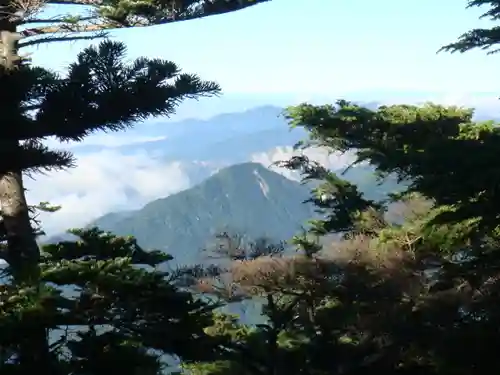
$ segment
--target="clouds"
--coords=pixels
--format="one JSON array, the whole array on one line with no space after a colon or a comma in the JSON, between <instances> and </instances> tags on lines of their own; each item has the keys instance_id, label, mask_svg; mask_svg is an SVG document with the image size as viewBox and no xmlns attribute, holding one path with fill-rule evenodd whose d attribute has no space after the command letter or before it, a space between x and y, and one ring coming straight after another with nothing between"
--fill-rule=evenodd
<instances>
[{"instance_id":1,"label":"clouds","mask_svg":"<svg viewBox=\"0 0 500 375\"><path fill-rule=\"evenodd\" d=\"M344 168L354 161L354 156L351 154L329 153L325 148L310 148L303 151L294 150L293 147L288 146L286 147L277 147L267 152L257 153L251 156L252 161L260 163L274 171L279 173L292 180L300 180L300 175L297 173L284 168L280 168L271 165L276 162L290 159L292 156L302 154L306 156L311 160L315 161L327 168L332 170L336 170Z\"/></svg>"},{"instance_id":2,"label":"clouds","mask_svg":"<svg viewBox=\"0 0 500 375\"><path fill-rule=\"evenodd\" d=\"M43 228L49 236L56 234L71 228L84 226L94 219L113 211L136 209L155 199L161 198L188 188L223 167L232 164L230 158L222 164L205 161L193 161L189 162L171 161L155 157L144 150L125 155L114 149L108 148L98 152L77 155L77 168L40 175L36 175L34 180L26 178L27 196L29 202L33 204L43 201L62 206L61 210L54 213L42 213L41 217ZM260 163L294 180L299 180L300 176L296 173L281 168L271 167L272 163L281 160L285 160L297 153L292 147L278 147L266 152L249 155L249 160ZM330 155L323 149L311 149L304 151L306 155L329 168L336 169L344 167L353 159L349 155Z\"/></svg>"},{"instance_id":3,"label":"clouds","mask_svg":"<svg viewBox=\"0 0 500 375\"><path fill-rule=\"evenodd\" d=\"M190 178L184 164L180 162L166 162L143 152L136 153L132 155L124 155L112 150L102 151L78 157L76 168L66 171L50 173L45 175L36 175L34 180L26 178L27 195L28 201L33 204L44 201L63 206L57 213L41 214L43 229L50 235L57 233L69 228L83 226L93 219L112 211L124 209L135 209L152 200L171 194L190 187Z\"/></svg>"}]
</instances>

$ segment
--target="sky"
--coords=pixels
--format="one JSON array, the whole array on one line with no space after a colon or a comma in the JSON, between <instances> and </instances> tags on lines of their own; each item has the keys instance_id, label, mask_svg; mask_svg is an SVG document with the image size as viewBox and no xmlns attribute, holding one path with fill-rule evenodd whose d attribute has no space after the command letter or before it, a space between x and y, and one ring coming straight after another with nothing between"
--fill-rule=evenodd
<instances>
[{"instance_id":1,"label":"sky","mask_svg":"<svg viewBox=\"0 0 500 375\"><path fill-rule=\"evenodd\" d=\"M436 100L445 104L486 105L497 115L500 75L496 75L499 55L488 56L484 51L474 51L463 54L436 53L441 46L454 41L464 32L473 28L492 26L488 20L479 20L481 9L465 9L467 0L275 0L244 10L223 15L147 28L114 31L112 37L127 43L130 59L142 56L167 59L175 62L186 72L199 74L202 79L218 81L225 93L219 98L184 102L173 119L189 117L208 117L218 113L238 111L265 104L284 105L305 101L324 102L339 98L354 100L411 102L417 100ZM107 212L128 207L136 208L152 200L189 187L191 166L175 161L165 163L142 152L124 156L110 146L148 139L147 127L140 124L134 133L99 134L90 137L84 142L109 147L98 152L82 155L75 149L78 167L68 171L51 173L27 180L29 202L49 201L64 206L60 212L43 217L46 232L53 234L66 228L84 225L94 218ZM51 43L34 49L32 57L35 64L61 71L91 42ZM290 154L290 149L277 149L254 155L250 159L265 164ZM328 161L336 165L344 161L339 159ZM52 8L49 13L59 13L61 8Z\"/></svg>"},{"instance_id":2,"label":"sky","mask_svg":"<svg viewBox=\"0 0 500 375\"><path fill-rule=\"evenodd\" d=\"M301 95L316 94L345 94L353 92L370 92L383 94L393 91L407 91L444 92L456 95L478 92L491 92L500 88L500 76L490 76L490 72L494 70L497 58L478 51L463 54L435 53L441 46L455 40L462 33L474 27L489 26L489 20L478 20L480 9L465 9L466 0L275 0L241 11L207 18L140 29L119 30L112 35L128 44L131 57L145 56L166 58L175 62L186 71L198 73L202 78L219 82L225 93L292 93ZM87 42L42 46L34 53L34 61L44 66L61 69L72 60Z\"/></svg>"}]
</instances>

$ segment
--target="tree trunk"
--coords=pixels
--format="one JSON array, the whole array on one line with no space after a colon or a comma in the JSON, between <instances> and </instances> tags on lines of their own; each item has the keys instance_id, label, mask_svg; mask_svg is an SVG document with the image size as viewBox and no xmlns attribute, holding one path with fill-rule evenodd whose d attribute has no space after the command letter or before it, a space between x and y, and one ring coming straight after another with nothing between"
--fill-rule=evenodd
<instances>
[{"instance_id":1,"label":"tree trunk","mask_svg":"<svg viewBox=\"0 0 500 375\"><path fill-rule=\"evenodd\" d=\"M5 257L11 269L15 282L20 283L37 283L39 275L38 272L38 266L40 254L33 229L31 225L28 206L26 201L21 172L11 172L0 176L0 203L7 243L7 248Z\"/></svg>"},{"instance_id":2,"label":"tree trunk","mask_svg":"<svg viewBox=\"0 0 500 375\"><path fill-rule=\"evenodd\" d=\"M32 227L22 179L22 170L13 170L0 175L0 206L7 245L5 259L9 264L9 268L14 278L14 282L20 286L28 284L36 288L39 288L39 263L40 253L34 231ZM53 373L47 336L47 331L42 322L24 322L19 331L18 362L22 373ZM0 17L0 47L2 47L2 64L9 69L15 69L17 61L9 58L13 55L17 55L16 42L7 50L2 42L6 41L5 36L16 31L15 25L10 22L8 17L15 13L10 0L0 0L0 6L2 10ZM20 146L19 140L0 139L0 146L6 151L12 150L12 156ZM16 123L8 123L9 119L7 118L2 121L2 126L15 127ZM12 108L4 112L12 112ZM0 110L3 105L0 100ZM15 66L10 66L13 61Z\"/></svg>"}]
</instances>

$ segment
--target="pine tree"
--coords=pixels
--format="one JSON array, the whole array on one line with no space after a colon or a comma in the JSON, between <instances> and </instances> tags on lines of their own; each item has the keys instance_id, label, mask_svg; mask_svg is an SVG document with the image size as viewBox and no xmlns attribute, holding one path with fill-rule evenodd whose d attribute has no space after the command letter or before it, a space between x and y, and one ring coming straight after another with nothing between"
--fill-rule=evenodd
<instances>
[{"instance_id":1,"label":"pine tree","mask_svg":"<svg viewBox=\"0 0 500 375\"><path fill-rule=\"evenodd\" d=\"M59 2L4 1L0 18L0 72L1 108L5 122L0 138L3 163L0 169L0 201L2 209L2 230L6 244L2 256L9 264L9 270L20 292L30 285L41 293L40 253L30 219L30 208L26 202L21 174L44 169L72 167L73 163L71 154L48 149L40 142L49 135L64 140L80 140L95 130L121 130L150 115L169 115L182 99L216 94L219 90L216 84L201 81L197 76L181 74L175 64L158 60L139 59L128 65L122 62L125 47L121 44L105 42L80 54L77 63L71 65L67 76L61 77L45 69L28 66L29 59L18 52L25 47L61 41L104 38L110 29L137 27L174 22L234 11L265 1L229 0L206 1L132 2L72 1ZM46 337L47 327L37 325L16 350L17 362L28 368L30 372L50 369L50 350ZM51 5L58 5L62 11L64 5L81 5L84 11L75 16L62 13L58 16L44 18L44 10Z\"/></svg>"},{"instance_id":2,"label":"pine tree","mask_svg":"<svg viewBox=\"0 0 500 375\"><path fill-rule=\"evenodd\" d=\"M103 41L98 46L88 48L79 54L76 62L70 65L66 76L61 76L42 68L21 64L13 71L2 67L0 89L6 122L16 126L4 126L0 139L4 142L16 142L16 148L3 147L0 169L7 180L11 177L10 171L35 172L39 170L72 167L74 157L68 152L47 149L40 141L49 136L54 136L62 140L80 140L87 135L100 130L115 131L124 129L149 116L170 115L182 99L214 95L220 91L216 83L203 81L195 75L182 73L174 63L158 59L139 58L129 63L125 62L126 49L122 43ZM57 305L45 307L39 305L45 303L44 271L28 213L24 219L25 231L34 245L19 235L19 216L10 215L7 204L3 204L2 211L6 245L1 254L9 265L8 271L12 277L14 291L8 293L5 298L10 299L10 293L24 293L40 314L56 313ZM47 330L65 322L50 323L35 315L30 318L21 318L23 330L19 330L15 333L25 340L18 344L17 354L18 362L31 371L45 369L50 372L52 352L48 345ZM10 307L4 311L7 320L12 312L18 309ZM27 309L35 308L25 300ZM94 251L99 251L101 247L96 243ZM20 197L24 199L24 192L20 191ZM108 302L110 308L116 301ZM30 320L38 320L37 326Z\"/></svg>"},{"instance_id":3,"label":"pine tree","mask_svg":"<svg viewBox=\"0 0 500 375\"><path fill-rule=\"evenodd\" d=\"M169 115L174 111L177 104L184 99L218 94L219 88L216 83L203 81L195 75L181 73L174 63L158 59L140 58L128 64L124 62L126 51L124 44L104 40L98 47L89 47L78 55L77 62L71 65L66 76L62 77L50 71L25 65L12 72L5 73L1 87L6 121L17 126L4 127L1 139L22 142L16 149L2 148L4 157L0 168L5 174L14 168L24 171L36 171L42 169L65 168L73 166L73 157L69 152L49 150L41 142L45 137L54 136L63 141L72 140L79 141L96 130L115 131L122 130L149 116ZM17 225L16 217L12 217L4 206L3 217L9 243L5 258L16 272L22 272L23 267L38 262L37 250L27 253L31 249L26 242L12 237L10 228ZM17 244L17 248L10 245Z\"/></svg>"},{"instance_id":4,"label":"pine tree","mask_svg":"<svg viewBox=\"0 0 500 375\"><path fill-rule=\"evenodd\" d=\"M161 271L172 257L159 251L145 251L131 238L117 237L95 229L70 231L80 239L75 242L64 242L42 247L40 284L36 287L8 284L1 286L0 325L2 332L0 340L0 371L4 374L27 374L36 371L58 374L106 374L110 373L156 375L163 374L168 368L175 369L174 357L180 357L183 361L212 359L216 352L216 343L204 333L204 328L212 324L212 306L194 298L192 294L177 287L175 274ZM48 363L34 362L29 358L18 357L27 349L40 350L39 343L33 340L39 328L46 331L49 337Z\"/></svg>"},{"instance_id":5,"label":"pine tree","mask_svg":"<svg viewBox=\"0 0 500 375\"><path fill-rule=\"evenodd\" d=\"M316 310L315 318L317 330L311 343L319 343L331 353L328 359L318 355L311 360L315 368L326 373L357 373L379 371L398 373L437 373L456 374L491 371L500 368L500 362L492 350L500 340L498 313L498 230L496 161L499 146L498 127L493 122L479 123L472 121L472 110L428 104L421 106L399 105L382 107L373 111L345 101L340 101L334 105L317 106L306 104L290 108L287 115L293 126L301 126L309 130L310 138L305 147L325 147L331 151L356 153L357 159L353 164L370 163L382 179L391 173L407 183L408 189L391 197L404 205L420 196L420 202L405 220L387 221L387 202L371 202L366 200L347 182L302 157L292 159L285 165L304 171L307 178L319 178L323 183L313 191L313 199L325 214L324 220L314 221L309 236L296 237L295 242L311 251L319 259L329 258L337 267L337 279L329 287L328 298L333 303L328 309ZM343 239L325 248L316 248L310 237L332 232L344 233ZM318 353L320 348L314 344L311 354Z\"/></svg>"},{"instance_id":6,"label":"pine tree","mask_svg":"<svg viewBox=\"0 0 500 375\"><path fill-rule=\"evenodd\" d=\"M71 165L68 155L50 153L41 146L39 140L45 136L53 134L61 139L81 139L92 129L118 130L149 114L155 115L171 113L179 99L174 91L166 104L159 104L161 100L155 98L144 112L128 99L123 91L133 89L130 83L122 88L118 87L118 83L124 84L128 77L122 76L113 87L119 91L105 99L102 93L100 100L111 101L104 104L109 108L109 118L102 111L91 114L95 92L102 89L95 80L99 73L93 70L91 59L101 57L98 52L88 52L86 62L82 61L69 78L82 80L78 89L78 83L68 86L64 95L81 94L85 84L89 91L85 98L90 101L84 102L81 97L75 97L80 107L72 109L78 111L87 110L86 125L73 114L66 113L68 118L59 117L54 119L57 123L46 125L43 131L34 130L38 124L32 123L31 132L27 130L33 114L40 110L38 101L45 97L45 91L49 91L50 101L55 105L55 92L50 92L55 78L53 74L39 69L29 70L21 66L29 60L18 51L25 47L62 41L87 40L106 37L111 29L141 27L175 22L236 11L268 0L216 0L126 1L75 0L51 1L5 0L0 3L2 10L0 17L0 53L1 59L0 84L3 90L0 107L5 116L4 131L0 139L2 151L7 159L22 158L30 167L57 166L67 166ZM35 264L38 252L29 218L29 210L24 193L22 178L23 165L0 170L0 200L11 261L16 257ZM150 64L144 60L135 68L131 67L130 78L149 79L159 84L161 80L175 74L173 65L161 66L154 62ZM46 17L43 12L51 5L57 5L61 11L56 17ZM81 13L69 15L64 13L64 5L82 7ZM185 90L193 89L187 76L182 76L178 88L183 84ZM151 72L144 75L140 68L141 64ZM114 52L120 54L120 47L114 46ZM196 96L197 92L186 93L185 96ZM166 99L165 93L169 89L165 87L162 99ZM26 162L31 153L33 162ZM107 56L113 61L112 51ZM10 73L19 68L22 72ZM120 103L121 98L130 101ZM62 129L63 122L69 125ZM147 89L144 82L143 87L138 89ZM131 105L130 113L126 106ZM115 109L118 104L122 110ZM47 129L53 125L52 132ZM106 85L114 84L106 81Z\"/></svg>"},{"instance_id":7,"label":"pine tree","mask_svg":"<svg viewBox=\"0 0 500 375\"><path fill-rule=\"evenodd\" d=\"M500 289L498 268L499 228L498 215L495 211L497 185L495 167L498 127L473 122L470 117L471 110L429 104L421 106L396 105L370 110L341 100L337 105L315 106L306 104L288 109L288 117L294 126L305 126L311 136L305 147L325 147L332 151L350 151L358 156L357 162L371 163L382 179L390 173L407 182L408 190L390 195L387 201L374 202L366 199L353 185L302 156L294 158L283 165L303 171L306 179L317 179L322 183L313 190L311 199L324 215L323 219L312 221L308 232L292 239L301 251L297 256L280 252L247 252L244 247L237 245L235 261L217 272L212 268L202 277L201 290L225 297L227 301L250 297L262 299L265 321L255 327L242 326L227 317L219 317L211 332L215 337L231 339L221 344L226 348L225 357L211 364L197 363L188 366L193 374L365 374L380 372L396 374L454 374L481 373L500 369L500 362L494 348L500 343L498 299ZM334 233L342 234L341 238L319 242L317 238Z\"/></svg>"},{"instance_id":8,"label":"pine tree","mask_svg":"<svg viewBox=\"0 0 500 375\"><path fill-rule=\"evenodd\" d=\"M247 373L276 374L329 374L437 374L455 375L492 372L500 369L500 362L495 349L500 341L499 231L497 162L500 150L499 126L495 121L474 122L472 109L431 104L383 106L374 111L341 99L333 105L301 105L289 108L285 113L291 125L305 128L311 137L297 147L324 147L330 151L355 153L357 159L349 169L361 163L369 163L382 181L389 176L395 176L409 188L389 195L387 200L378 202L367 200L354 185L303 156L294 157L280 165L302 172L306 180L319 180L319 185L312 192L311 200L323 215L323 219L312 221L309 231L292 239L306 258L327 272L304 272L308 268L298 268L290 257L277 261L268 259L258 267L247 264L229 279L257 294L267 293L278 299L290 291L302 295L282 334L287 337L286 344L265 336L274 328L273 316L288 311L290 300L283 299L283 305L265 304L266 323L249 329L234 323L216 326L215 332L230 336L237 348L227 362L194 366L193 373L206 375ZM473 48L496 49L498 29L474 30L462 36L458 43L444 47L444 50L464 52ZM486 15L496 20L500 4L495 1L469 1L470 6L491 5ZM264 360L271 352L278 361L287 358L277 369ZM324 235L339 233L342 238L325 240ZM232 332L244 332L236 338ZM292 269L295 277L287 278ZM277 346L280 354L270 349ZM252 361L253 369L245 365Z\"/></svg>"}]
</instances>

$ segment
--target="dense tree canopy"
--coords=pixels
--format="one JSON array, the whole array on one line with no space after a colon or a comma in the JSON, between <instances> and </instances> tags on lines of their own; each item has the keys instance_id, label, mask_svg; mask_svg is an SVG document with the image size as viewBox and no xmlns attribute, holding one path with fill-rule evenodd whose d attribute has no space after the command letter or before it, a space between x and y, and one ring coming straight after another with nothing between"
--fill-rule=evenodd
<instances>
[{"instance_id":1,"label":"dense tree canopy","mask_svg":"<svg viewBox=\"0 0 500 375\"><path fill-rule=\"evenodd\" d=\"M500 142L497 122L474 122L472 109L437 105L393 105L370 109L342 100L328 105L301 104L284 111L291 125L306 128L310 138L297 148L318 147L355 154L357 163L371 164L381 179L391 175L406 183L407 189L383 201L367 200L353 184L302 155L282 162L281 166L301 171L305 180L318 180L310 196L323 218L309 222L309 229L288 241L298 250L292 253L287 244L274 245L264 240L249 244L225 232L215 250L226 258L211 265L161 273L170 257L157 251L144 251L132 238L120 238L96 229L74 231L81 241L44 246L39 254L27 253L26 242L14 241L20 216L12 217L2 208L6 228L4 257L9 263L0 295L0 371L6 374L45 373L91 375L110 373L157 375L163 371L207 375L361 375L382 372L389 374L464 375L499 371L500 361L495 350L500 343L500 255L499 183L496 164ZM3 127L0 172L11 179L22 171L71 166L71 154L45 149L40 142L46 136L78 140L95 130L121 130L147 115L170 114L181 99L218 93L218 85L181 72L172 62L144 59L124 64L124 45L107 41L83 51L65 76L19 63L16 70L0 70L0 92L11 125ZM90 3L100 24L93 31L100 32L110 27L126 27L163 22L167 8L121 2L112 4ZM249 298L262 307L262 323L250 327L223 313L211 314L214 308ZM481 47L494 50L496 29L471 31L445 50L460 51ZM182 8L194 2L171 2L184 12L170 13L171 20L196 17ZM500 3L475 0L469 6L489 5L492 10L485 15L496 20ZM183 368L166 369L165 362L178 355ZM13 196L23 196L21 183L9 185ZM63 25L72 22L66 19L54 21ZM88 20L78 19L74 22L81 26ZM0 201L7 199L0 189Z\"/></svg>"},{"instance_id":2,"label":"dense tree canopy","mask_svg":"<svg viewBox=\"0 0 500 375\"><path fill-rule=\"evenodd\" d=\"M500 370L500 362L494 348L500 343L499 274L500 223L497 170L500 143L498 122L493 121L477 122L473 120L474 109L433 104L382 106L374 110L343 100L333 104L321 105L301 104L284 111L291 125L306 128L310 138L298 145L298 149L320 146L334 152L349 152L357 155L354 164L367 163L373 167L381 180L394 175L408 187L405 191L392 194L389 200L376 202L367 200L354 185L302 155L280 163L281 166L301 171L305 180L319 181L310 198L324 218L310 222L310 230L292 239L299 252L295 255L280 252L262 253L256 258L235 260L230 266L203 273L198 288L228 299L227 289L262 303L263 323L255 327L242 326L228 317L221 317L209 333L231 338L226 358L208 365L200 363L187 366L193 375L263 374L371 374L375 373L457 375L493 372ZM442 50L462 52L475 48L484 48L496 53L498 29L472 30ZM484 16L496 21L500 10L499 1L469 1L469 6L489 5L490 9ZM341 237L329 237L328 246L321 245L317 238L340 233Z\"/></svg>"},{"instance_id":3,"label":"dense tree canopy","mask_svg":"<svg viewBox=\"0 0 500 375\"><path fill-rule=\"evenodd\" d=\"M47 148L42 141L51 136L63 141L80 140L94 131L121 131L150 116L169 116L182 100L218 94L220 90L216 83L203 81L195 75L182 73L174 63L159 59L140 58L130 63L124 63L125 47L122 43L106 41L82 51L64 76L30 64L29 57L18 52L25 47L56 42L105 38L112 29L150 26L193 19L240 10L269 0L81 1L77 0L49 1L0 0L0 110L4 115L0 137L0 194L2 258L7 264L0 303L2 331L0 371L6 373L96 374L114 372L134 374L158 374L163 371L159 358L163 355L182 355L186 360L192 354L199 355L212 353L201 328L208 324L210 308L174 287L167 275L136 269L147 258L132 242L92 232L80 232L83 241L76 248L67 243L40 251L30 215L35 208L50 209L46 204L30 207L26 201L22 174L43 170L67 168L74 165L73 156L67 152ZM203 341L208 349L191 351ZM73 252L59 254L70 246ZM61 339L54 339L56 332Z\"/></svg>"},{"instance_id":4,"label":"dense tree canopy","mask_svg":"<svg viewBox=\"0 0 500 375\"><path fill-rule=\"evenodd\" d=\"M334 151L355 151L359 161L374 165L382 178L387 174L394 174L408 182L408 189L404 193L394 194L391 201L374 202L366 200L352 184L304 157L297 157L281 164L302 171L307 179L317 179L321 182L312 192L312 199L324 215L324 219L313 221L310 231L293 239L299 251L295 256L263 245L260 255L235 259L232 264L215 272L212 266L197 287L232 302L234 296L262 301L265 318L259 327L245 327L226 320L215 325L212 334L229 335L232 339L224 362L194 365L194 374L357 374L379 372L403 374L468 374L499 370L500 363L494 349L500 342L498 299L499 294L498 271L499 220L495 212L497 183L491 170L495 162L490 156L495 148L496 126L471 122L471 110L435 105L382 107L374 111L341 101L335 105L317 106L304 104L288 109L287 115L292 125L308 128L310 139L304 147L320 145ZM339 240L332 238L327 246L319 246L316 238L334 233L344 234Z\"/></svg>"}]
</instances>

